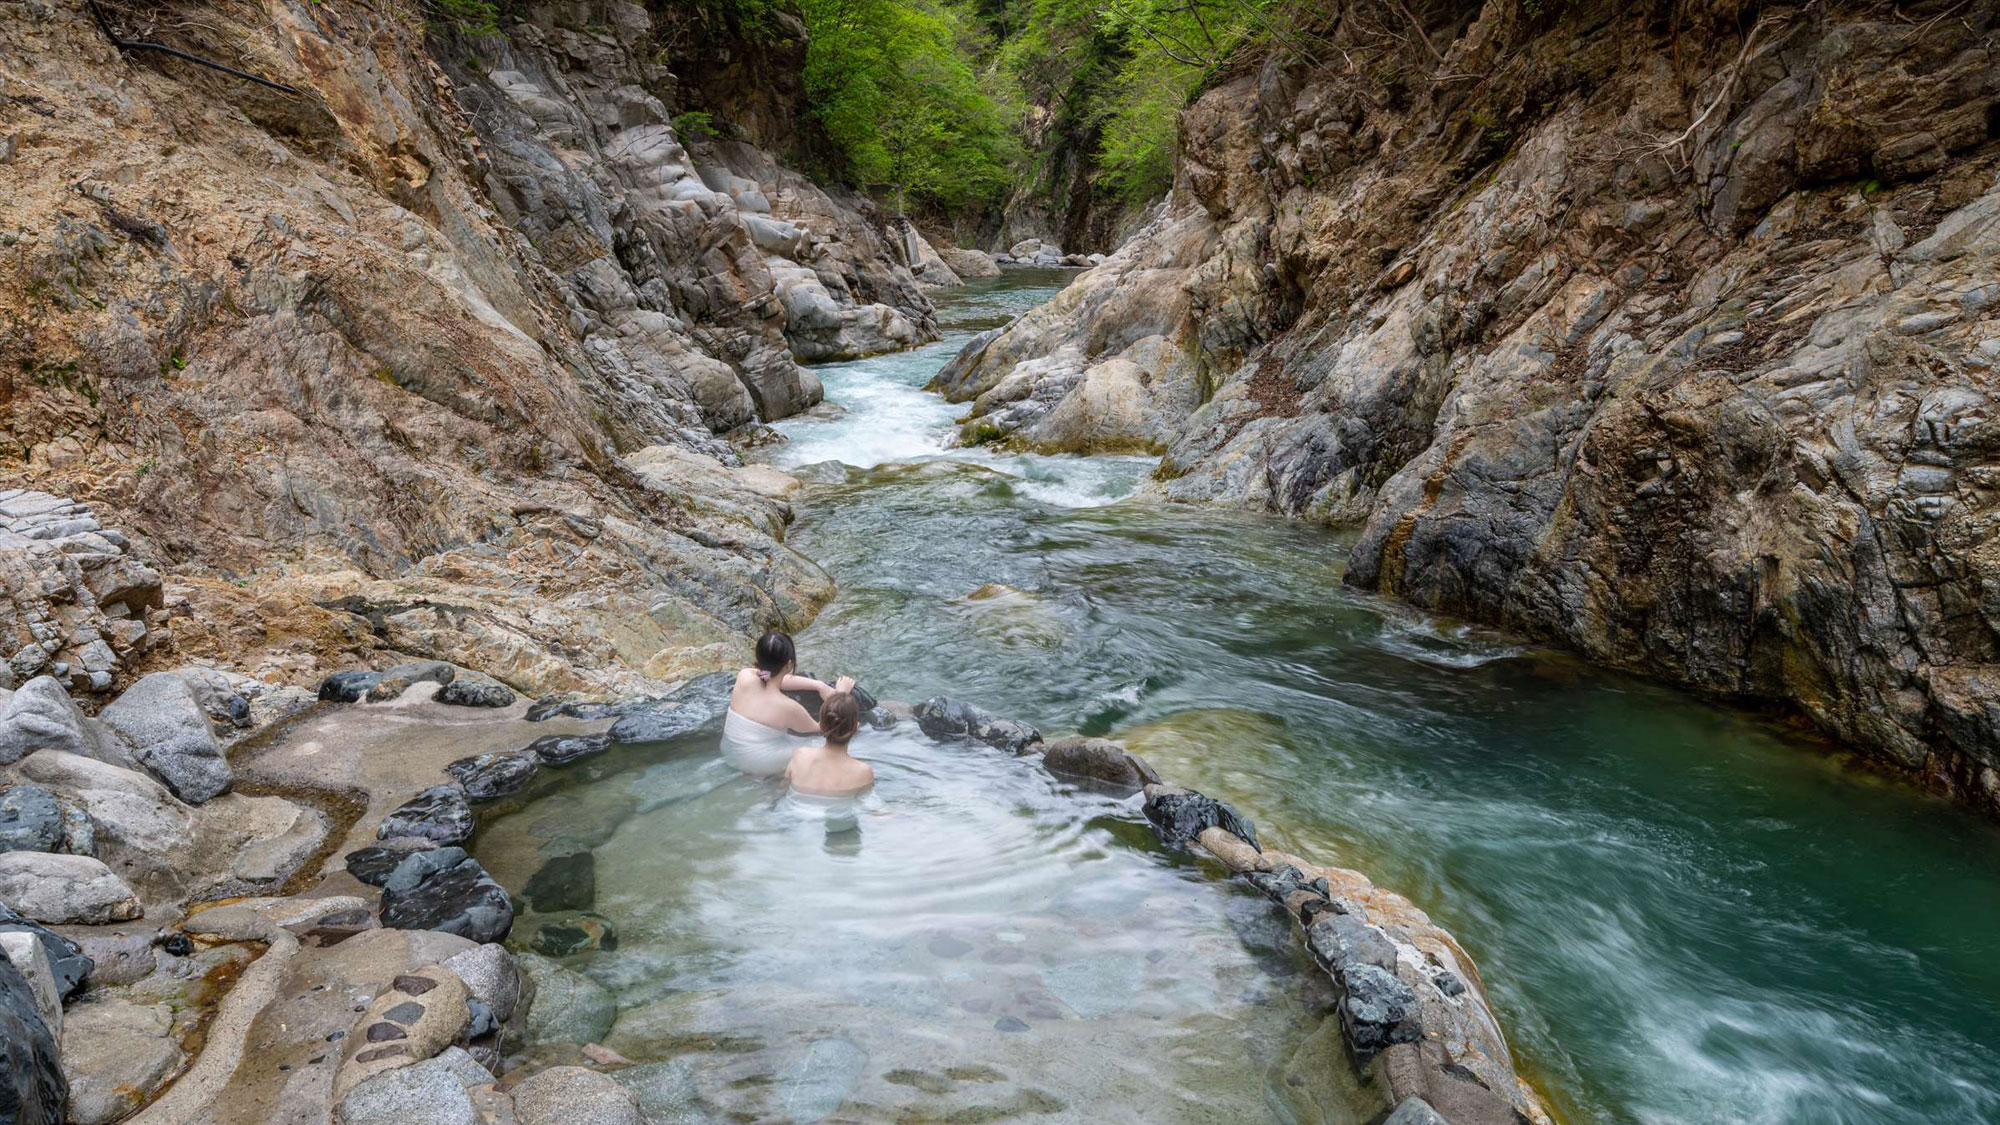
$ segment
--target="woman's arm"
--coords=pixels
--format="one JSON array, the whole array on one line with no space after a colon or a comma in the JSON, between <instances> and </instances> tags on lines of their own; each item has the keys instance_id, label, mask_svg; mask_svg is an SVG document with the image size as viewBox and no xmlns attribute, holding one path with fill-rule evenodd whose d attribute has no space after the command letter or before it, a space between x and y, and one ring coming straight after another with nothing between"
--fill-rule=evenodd
<instances>
[{"instance_id":1,"label":"woman's arm","mask_svg":"<svg viewBox=\"0 0 2000 1125\"><path fill-rule=\"evenodd\" d=\"M781 684L781 691L808 691L817 693L824 699L835 692L834 686L808 677L793 674L785 676Z\"/></svg>"}]
</instances>

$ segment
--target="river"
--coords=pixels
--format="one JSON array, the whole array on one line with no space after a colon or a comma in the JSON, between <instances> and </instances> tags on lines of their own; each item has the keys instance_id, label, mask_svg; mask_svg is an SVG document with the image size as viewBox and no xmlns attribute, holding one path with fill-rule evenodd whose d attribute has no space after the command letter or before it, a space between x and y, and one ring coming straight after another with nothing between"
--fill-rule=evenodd
<instances>
[{"instance_id":1,"label":"river","mask_svg":"<svg viewBox=\"0 0 2000 1125\"><path fill-rule=\"evenodd\" d=\"M942 304L946 339L920 350L820 368L834 410L785 422L771 459L814 480L791 540L833 574L841 593L799 641L810 666L856 672L886 698L952 694L1057 731L1115 735L1150 757L1167 777L1237 803L1278 843L1310 858L1359 868L1431 911L1477 958L1523 1066L1571 1121L1844 1125L2000 1121L2000 829L1779 725L1482 630L1430 618L1342 587L1347 535L1246 513L1168 505L1147 494L1148 459L1011 457L943 449L955 409L920 388L967 337L1052 295L1062 277L1024 272L967 288Z\"/></svg>"}]
</instances>

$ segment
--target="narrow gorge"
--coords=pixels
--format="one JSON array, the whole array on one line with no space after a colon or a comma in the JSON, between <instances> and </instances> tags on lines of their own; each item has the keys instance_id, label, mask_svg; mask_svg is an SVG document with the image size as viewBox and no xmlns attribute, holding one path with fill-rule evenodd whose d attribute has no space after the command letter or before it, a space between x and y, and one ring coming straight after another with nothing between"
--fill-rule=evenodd
<instances>
[{"instance_id":1,"label":"narrow gorge","mask_svg":"<svg viewBox=\"0 0 2000 1125\"><path fill-rule=\"evenodd\" d=\"M706 1122L1132 1121L1357 1125L2000 1121L2000 428L2000 8L1992 3L1188 0L0 0L0 1003L0 1125L661 1125ZM805 668L859 679L874 791L840 823L717 755L734 675L770 629L794 633Z\"/></svg>"}]
</instances>

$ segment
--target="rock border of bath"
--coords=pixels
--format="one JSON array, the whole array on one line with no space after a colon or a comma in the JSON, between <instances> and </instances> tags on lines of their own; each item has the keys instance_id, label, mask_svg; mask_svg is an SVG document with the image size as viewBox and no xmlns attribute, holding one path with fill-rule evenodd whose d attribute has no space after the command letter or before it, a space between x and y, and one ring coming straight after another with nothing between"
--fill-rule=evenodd
<instances>
[{"instance_id":1,"label":"rock border of bath","mask_svg":"<svg viewBox=\"0 0 2000 1125\"><path fill-rule=\"evenodd\" d=\"M1541 1095L1520 1076L1473 961L1454 938L1405 897L1376 886L1361 872L1319 864L1260 844L1253 823L1228 804L1166 782L1146 760L1112 739L1078 736L1046 742L1038 728L941 695L915 705L869 701L868 720L879 729L909 720L934 741L975 743L1021 758L1035 758L1051 775L1087 790L1143 798L1143 813L1162 843L1203 853L1270 898L1294 924L1313 960L1334 985L1340 1029L1355 1080L1381 1094L1385 1125L1552 1125ZM699 677L664 695L613 701L588 700L572 693L538 699L524 716L531 722L557 717L614 721L606 732L544 736L516 750L477 754L447 765L448 778L387 813L376 829L379 844L344 856L350 874L383 888L380 916L385 927L439 929L491 945L507 940L514 918L511 898L463 848L477 829L473 806L523 794L544 767L562 768L622 745L666 742L720 730L734 676L723 671ZM398 669L353 691L349 682L330 676L321 698L383 697L382 687L399 692L417 680ZM337 1119L359 1125L366 1119L343 1114Z\"/></svg>"},{"instance_id":2,"label":"rock border of bath","mask_svg":"<svg viewBox=\"0 0 2000 1125\"><path fill-rule=\"evenodd\" d=\"M1519 1075L1475 964L1457 941L1407 898L1375 885L1358 871L1321 865L1259 844L1254 824L1229 804L1165 782L1147 760L1114 740L1076 735L1046 743L1037 729L946 697L934 697L911 708L911 716L926 735L939 740L977 742L1019 757L1036 757L1050 774L1090 790L1143 795L1143 813L1163 844L1200 850L1276 902L1293 922L1314 961L1335 986L1340 1027L1356 1079L1377 1084L1388 1112L1381 1125L1516 1125L1520 1122L1550 1125L1553 1120L1537 1091Z\"/></svg>"}]
</instances>

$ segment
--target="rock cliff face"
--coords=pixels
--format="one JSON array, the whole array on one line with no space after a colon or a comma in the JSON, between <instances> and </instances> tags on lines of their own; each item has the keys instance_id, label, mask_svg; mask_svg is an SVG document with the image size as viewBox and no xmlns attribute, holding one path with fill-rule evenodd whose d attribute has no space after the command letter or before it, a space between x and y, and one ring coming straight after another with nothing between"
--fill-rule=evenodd
<instances>
[{"instance_id":1,"label":"rock cliff face","mask_svg":"<svg viewBox=\"0 0 2000 1125\"><path fill-rule=\"evenodd\" d=\"M1490 3L1428 7L1421 46L1342 10L1309 35L1324 66L1277 60L1219 83L1186 111L1176 191L1140 235L1045 308L973 342L939 378L946 395L973 404L963 436L1058 449L1143 448L1163 452L1163 488L1174 499L1236 503L1364 528L1345 575L1351 584L1569 643L1592 657L1725 695L1789 702L1836 735L2000 811L2000 401L2000 76L1991 5L1928 4L1893 15L1856 5L1756 9L1702 0L1652 5Z\"/></svg>"},{"instance_id":2,"label":"rock cliff face","mask_svg":"<svg viewBox=\"0 0 2000 1125\"><path fill-rule=\"evenodd\" d=\"M116 52L80 0L0 1L0 277L0 479L85 505L89 529L6 528L37 543L7 573L15 682L58 666L73 689L103 689L144 648L166 663L199 656L294 680L382 647L484 667L524 690L647 690L775 622L803 623L831 591L823 574L781 542L789 509L769 489L742 487L722 432L816 403L819 383L798 361L859 355L925 340L935 332L930 304L906 265L910 240L859 199L830 195L743 143L683 147L662 101L674 89L644 8L620 2L518 7L504 33L454 44L428 39L412 4L297 5L261 0L109 7L113 26L295 87L290 95L154 53ZM692 456L642 471L625 458L661 446Z\"/></svg>"}]
</instances>

